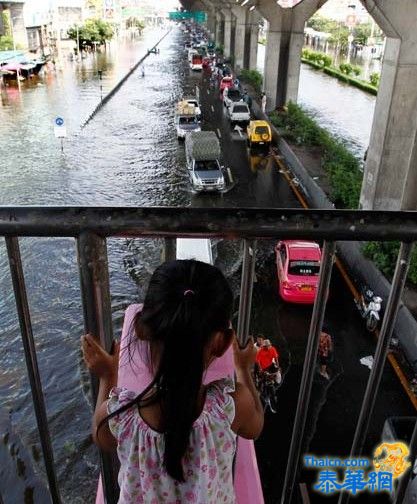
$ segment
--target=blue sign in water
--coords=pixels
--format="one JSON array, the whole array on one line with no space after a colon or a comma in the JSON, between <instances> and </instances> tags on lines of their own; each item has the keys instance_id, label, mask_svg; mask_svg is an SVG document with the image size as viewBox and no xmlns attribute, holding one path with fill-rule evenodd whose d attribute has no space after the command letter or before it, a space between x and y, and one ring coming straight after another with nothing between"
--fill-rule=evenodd
<instances>
[{"instance_id":1,"label":"blue sign in water","mask_svg":"<svg viewBox=\"0 0 417 504\"><path fill-rule=\"evenodd\" d=\"M55 122L56 125L59 126L63 126L64 122L64 119L61 117L56 117Z\"/></svg>"}]
</instances>

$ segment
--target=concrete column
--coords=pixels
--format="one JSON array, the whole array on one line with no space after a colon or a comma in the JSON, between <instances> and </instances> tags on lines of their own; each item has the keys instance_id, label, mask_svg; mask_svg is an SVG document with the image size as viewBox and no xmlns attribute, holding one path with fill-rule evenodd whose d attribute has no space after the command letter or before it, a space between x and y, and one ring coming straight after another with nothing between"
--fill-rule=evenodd
<instances>
[{"instance_id":1,"label":"concrete column","mask_svg":"<svg viewBox=\"0 0 417 504\"><path fill-rule=\"evenodd\" d=\"M2 17L3 8L1 4L0 6L0 36L4 36L5 34L5 29L3 21L3 15Z\"/></svg>"},{"instance_id":2,"label":"concrete column","mask_svg":"<svg viewBox=\"0 0 417 504\"><path fill-rule=\"evenodd\" d=\"M9 10L13 29L13 36L15 43L23 48L28 48L28 43L27 34L24 22L23 11L23 3L19 4L10 4Z\"/></svg>"},{"instance_id":3,"label":"concrete column","mask_svg":"<svg viewBox=\"0 0 417 504\"><path fill-rule=\"evenodd\" d=\"M264 79L264 90L267 95L267 110L282 106L291 101L297 101L300 68L301 64L301 53L304 36L304 23L324 4L326 0L305 0L291 8L283 8L276 4L275 0L259 0L257 8L262 16L268 21L268 25Z\"/></svg>"},{"instance_id":4,"label":"concrete column","mask_svg":"<svg viewBox=\"0 0 417 504\"><path fill-rule=\"evenodd\" d=\"M248 20L246 27L245 50L244 64L244 68L251 70L256 70L257 68L258 43L259 39L259 15L253 11L249 13Z\"/></svg>"},{"instance_id":5,"label":"concrete column","mask_svg":"<svg viewBox=\"0 0 417 504\"><path fill-rule=\"evenodd\" d=\"M382 210L417 210L417 51L417 32L414 24L409 21L417 18L417 5L414 0L404 0L400 10L395 3L384 1L372 2L364 1L365 6L371 11L374 18L384 31L387 37L380 84L377 99L360 200L360 205L363 209Z\"/></svg>"},{"instance_id":6,"label":"concrete column","mask_svg":"<svg viewBox=\"0 0 417 504\"><path fill-rule=\"evenodd\" d=\"M244 67L245 49L246 25L247 15L247 11L240 7L234 7L232 10L234 15L236 19L236 24L234 42L234 49L233 53L234 61L234 65L237 72Z\"/></svg>"},{"instance_id":7,"label":"concrete column","mask_svg":"<svg viewBox=\"0 0 417 504\"><path fill-rule=\"evenodd\" d=\"M231 50L232 28L232 15L230 10L222 9L222 11L224 18L224 56L228 58L229 57L231 56Z\"/></svg>"},{"instance_id":8,"label":"concrete column","mask_svg":"<svg viewBox=\"0 0 417 504\"><path fill-rule=\"evenodd\" d=\"M223 16L219 13L217 13L216 18L216 29L215 40L216 46L220 45L224 45L224 25Z\"/></svg>"}]
</instances>

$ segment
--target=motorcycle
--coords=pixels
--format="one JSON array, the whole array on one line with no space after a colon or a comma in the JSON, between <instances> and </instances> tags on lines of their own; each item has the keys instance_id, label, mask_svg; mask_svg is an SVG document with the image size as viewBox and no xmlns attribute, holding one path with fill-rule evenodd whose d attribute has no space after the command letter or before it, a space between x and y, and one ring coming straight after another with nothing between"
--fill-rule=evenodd
<instances>
[{"instance_id":1,"label":"motorcycle","mask_svg":"<svg viewBox=\"0 0 417 504\"><path fill-rule=\"evenodd\" d=\"M379 312L381 311L382 305L382 298L375 295L373 291L366 286L362 291L361 295L359 299L355 299L355 303L359 310L366 323L366 327L368 331L373 332L377 327L380 320Z\"/></svg>"}]
</instances>

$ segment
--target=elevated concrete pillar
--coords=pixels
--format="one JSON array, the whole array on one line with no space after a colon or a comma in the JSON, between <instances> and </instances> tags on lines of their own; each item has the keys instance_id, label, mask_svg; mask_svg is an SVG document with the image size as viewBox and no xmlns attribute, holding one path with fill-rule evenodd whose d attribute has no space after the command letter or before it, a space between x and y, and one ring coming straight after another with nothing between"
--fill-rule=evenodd
<instances>
[{"instance_id":1,"label":"elevated concrete pillar","mask_svg":"<svg viewBox=\"0 0 417 504\"><path fill-rule=\"evenodd\" d=\"M245 28L245 43L244 64L244 68L251 70L256 70L257 68L258 43L259 39L259 24L260 20L259 15L254 11L250 11L252 12L248 12L247 18L247 22Z\"/></svg>"},{"instance_id":2,"label":"elevated concrete pillar","mask_svg":"<svg viewBox=\"0 0 417 504\"><path fill-rule=\"evenodd\" d=\"M216 15L216 29L215 40L216 46L223 45L224 45L224 19L222 15L218 12Z\"/></svg>"},{"instance_id":3,"label":"elevated concrete pillar","mask_svg":"<svg viewBox=\"0 0 417 504\"><path fill-rule=\"evenodd\" d=\"M5 34L5 27L4 25L2 13L3 11L4 10L2 5L0 3L0 36L4 36Z\"/></svg>"},{"instance_id":4,"label":"elevated concrete pillar","mask_svg":"<svg viewBox=\"0 0 417 504\"><path fill-rule=\"evenodd\" d=\"M199 0L202 2L203 8L207 15L207 29L212 39L215 40L216 28L216 21L217 23L216 15L216 11L211 1L209 0Z\"/></svg>"},{"instance_id":5,"label":"elevated concrete pillar","mask_svg":"<svg viewBox=\"0 0 417 504\"><path fill-rule=\"evenodd\" d=\"M224 18L224 56L227 58L231 56L232 34L232 15L231 10L227 9L222 9L222 13Z\"/></svg>"},{"instance_id":6,"label":"elevated concrete pillar","mask_svg":"<svg viewBox=\"0 0 417 504\"><path fill-rule=\"evenodd\" d=\"M361 1L387 36L380 83L377 99L360 200L360 205L363 209L382 210L417 210L417 38L416 24L410 21L417 19L417 3L413 0L403 0L400 9L396 2L385 0Z\"/></svg>"},{"instance_id":7,"label":"elevated concrete pillar","mask_svg":"<svg viewBox=\"0 0 417 504\"><path fill-rule=\"evenodd\" d=\"M24 22L23 10L24 2L18 3L9 4L9 8L12 25L14 42L15 42L16 46L19 46L23 48L28 48L28 43L27 34Z\"/></svg>"},{"instance_id":8,"label":"elevated concrete pillar","mask_svg":"<svg viewBox=\"0 0 417 504\"><path fill-rule=\"evenodd\" d=\"M237 72L244 67L245 51L246 25L247 17L247 11L239 6L232 8L232 12L235 18L234 48L233 49L234 65Z\"/></svg>"},{"instance_id":9,"label":"elevated concrete pillar","mask_svg":"<svg viewBox=\"0 0 417 504\"><path fill-rule=\"evenodd\" d=\"M290 101L297 101L300 69L301 63L301 53L304 37L304 24L327 0L305 0L291 8L283 8L276 4L276 0L260 0L257 8L260 13L268 22L266 52L264 76L264 90L267 95L267 108L272 109L284 105Z\"/></svg>"}]
</instances>

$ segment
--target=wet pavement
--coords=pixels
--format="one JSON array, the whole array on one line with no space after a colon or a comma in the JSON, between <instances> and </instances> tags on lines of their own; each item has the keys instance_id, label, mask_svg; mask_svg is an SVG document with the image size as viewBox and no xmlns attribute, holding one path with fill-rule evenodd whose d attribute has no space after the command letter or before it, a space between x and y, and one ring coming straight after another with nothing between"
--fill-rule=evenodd
<instances>
[{"instance_id":1,"label":"wet pavement","mask_svg":"<svg viewBox=\"0 0 417 504\"><path fill-rule=\"evenodd\" d=\"M145 62L146 78L136 72L87 127L81 130L79 126L97 104L97 81L92 70L84 82L83 72L76 72L66 79L56 79L24 91L19 100L0 107L1 151L10 153L1 172L0 204L122 205L225 206L297 207L298 203L270 156L249 156L244 140L231 131L217 91L208 89L207 75L189 72L182 47L183 35L175 29L162 43L160 56L153 55ZM90 410L87 397L88 381L79 351L79 337L83 329L74 242L69 239L28 239L22 239L22 252L32 316L60 483L65 503L93 503L98 471L96 452L89 435ZM279 393L279 413L267 415L265 430L256 445L266 503L276 502L281 490L308 330L311 308L287 305L278 300L272 241L260 243L257 261L257 281L255 285L252 330L269 336L281 350L285 379ZM312 415L308 420L308 436L312 453L347 454L369 371L359 363L359 358L372 353L376 342L367 333L343 282L334 274L326 317L336 348L330 383L319 378L314 386ZM11 436L25 445L38 471L42 472L37 438L4 246L0 242L0 366L4 371L0 379L1 411L14 425L0 419L1 434ZM223 195L192 195L186 173L184 147L178 143L173 123L174 103L196 85L200 86L204 119L203 129L213 129L220 134L225 165L231 169L237 187ZM124 308L132 302L143 299L144 288L151 273L160 260L161 242L148 240L109 240L109 255L113 318L116 331L120 329ZM372 424L368 446L374 446L386 416L413 413L391 370L387 368L382 392ZM29 469L22 473L8 450L0 450L0 471L21 484L5 493L0 476L0 491L5 504L19 502L19 487L35 488L31 502L44 504L41 486L33 485ZM219 241L215 245L216 264L224 271L238 295L241 263L241 245L235 242ZM52 134L52 118L59 113L71 119L63 156ZM107 77L114 83L140 57L155 35L151 34L126 55L117 76ZM115 63L109 58L109 71Z\"/></svg>"}]
</instances>

